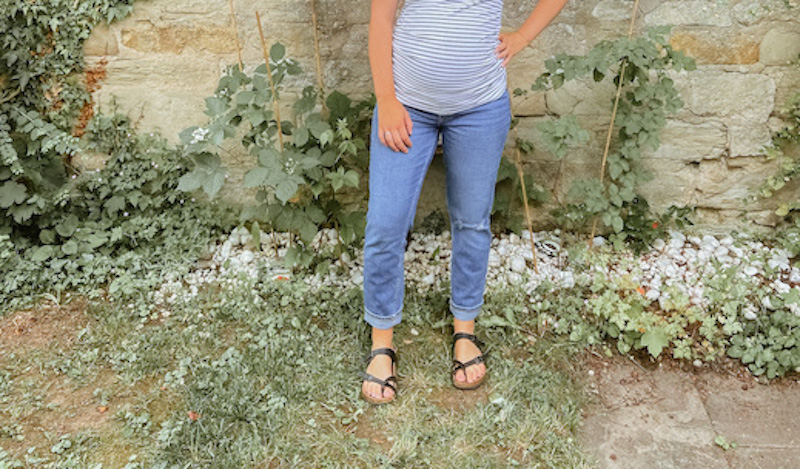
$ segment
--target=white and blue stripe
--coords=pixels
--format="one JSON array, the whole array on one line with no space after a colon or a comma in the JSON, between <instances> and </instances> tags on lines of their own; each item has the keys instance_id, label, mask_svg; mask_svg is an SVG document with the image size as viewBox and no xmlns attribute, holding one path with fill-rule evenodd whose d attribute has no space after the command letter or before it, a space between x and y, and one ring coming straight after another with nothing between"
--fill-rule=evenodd
<instances>
[{"instance_id":1,"label":"white and blue stripe","mask_svg":"<svg viewBox=\"0 0 800 469\"><path fill-rule=\"evenodd\" d=\"M507 89L506 70L495 54L502 18L503 0L406 0L395 26L393 37L393 71L397 98L404 105L440 115L448 115L466 110L500 98Z\"/></svg>"}]
</instances>

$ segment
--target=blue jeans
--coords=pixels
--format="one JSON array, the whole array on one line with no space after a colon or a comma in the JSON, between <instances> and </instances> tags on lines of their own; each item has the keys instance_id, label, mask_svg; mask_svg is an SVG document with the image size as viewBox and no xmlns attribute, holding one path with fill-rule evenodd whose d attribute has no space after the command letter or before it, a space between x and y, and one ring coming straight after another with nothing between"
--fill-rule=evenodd
<instances>
[{"instance_id":1,"label":"blue jeans","mask_svg":"<svg viewBox=\"0 0 800 469\"><path fill-rule=\"evenodd\" d=\"M413 124L409 153L396 152L379 141L376 109L373 113L369 170L369 195L364 250L364 316L367 323L378 329L387 329L401 322L404 291L404 254L407 234L412 227L423 182L436 149L441 131L446 171L446 193L452 236L450 310L456 319L467 321L476 318L482 306L491 240L490 219L498 169L511 122L510 101L507 91L501 98L465 111L448 115L438 115L407 107Z\"/></svg>"}]
</instances>

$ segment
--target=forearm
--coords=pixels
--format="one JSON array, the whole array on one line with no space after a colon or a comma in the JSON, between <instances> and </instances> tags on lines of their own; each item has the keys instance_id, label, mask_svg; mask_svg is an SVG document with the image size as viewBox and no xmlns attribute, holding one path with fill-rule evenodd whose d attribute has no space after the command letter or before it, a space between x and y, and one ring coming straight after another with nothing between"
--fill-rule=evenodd
<instances>
[{"instance_id":1,"label":"forearm","mask_svg":"<svg viewBox=\"0 0 800 469\"><path fill-rule=\"evenodd\" d=\"M378 101L396 98L393 74L392 55L392 38L397 0L373 0L369 28L368 51L375 93Z\"/></svg>"},{"instance_id":2,"label":"forearm","mask_svg":"<svg viewBox=\"0 0 800 469\"><path fill-rule=\"evenodd\" d=\"M518 30L529 44L532 41L542 32L564 7L568 0L539 0L531 14L524 23Z\"/></svg>"}]
</instances>

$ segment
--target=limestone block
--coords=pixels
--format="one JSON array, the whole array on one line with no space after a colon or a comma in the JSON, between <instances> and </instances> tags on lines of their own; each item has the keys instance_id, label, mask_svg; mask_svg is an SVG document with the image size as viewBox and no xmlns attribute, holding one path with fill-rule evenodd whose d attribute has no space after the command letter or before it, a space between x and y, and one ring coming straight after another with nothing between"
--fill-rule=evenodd
<instances>
[{"instance_id":1,"label":"limestone block","mask_svg":"<svg viewBox=\"0 0 800 469\"><path fill-rule=\"evenodd\" d=\"M529 47L543 52L546 58L561 53L576 55L582 55L588 53L594 43L594 37L589 42L589 34L586 27L582 24L554 23L549 26L538 36L533 40ZM502 30L507 31L514 30L507 23Z\"/></svg>"},{"instance_id":2,"label":"limestone block","mask_svg":"<svg viewBox=\"0 0 800 469\"><path fill-rule=\"evenodd\" d=\"M338 48L321 52L321 59L325 73L326 87L331 90L336 89L355 96L368 96L373 90L372 80L367 48L368 40L368 25L356 25L346 31L342 32L331 38L331 44ZM306 70L315 76L315 64Z\"/></svg>"},{"instance_id":3,"label":"limestone block","mask_svg":"<svg viewBox=\"0 0 800 469\"><path fill-rule=\"evenodd\" d=\"M762 208L768 201L759 201L754 204L745 204L744 199L748 198L776 169L775 164L766 162L763 157L750 157L737 159L736 166L729 165L724 159L700 162L697 180L697 199L695 203L700 206L728 209L749 209Z\"/></svg>"},{"instance_id":4,"label":"limestone block","mask_svg":"<svg viewBox=\"0 0 800 469\"><path fill-rule=\"evenodd\" d=\"M790 98L794 96L800 89L800 71L794 67L785 68L781 67L779 68L773 68L768 71L768 75L773 77L776 83L776 94L775 101L777 110L784 107Z\"/></svg>"},{"instance_id":5,"label":"limestone block","mask_svg":"<svg viewBox=\"0 0 800 469\"><path fill-rule=\"evenodd\" d=\"M110 58L107 67L107 78L103 85L95 94L95 100L102 109L115 97L121 111L135 119L140 118L140 129L144 131L161 130L165 138L173 142L178 142L178 134L182 129L191 125L200 125L207 118L202 112L205 107L204 98L212 94L219 79L218 60L199 60L192 56L150 54L137 60Z\"/></svg>"},{"instance_id":6,"label":"limestone block","mask_svg":"<svg viewBox=\"0 0 800 469\"><path fill-rule=\"evenodd\" d=\"M765 123L773 110L776 87L773 79L765 75L755 74L731 73L712 71L696 71L688 76L687 82L679 85L679 90L688 110L697 115L735 117L753 123Z\"/></svg>"},{"instance_id":7,"label":"limestone block","mask_svg":"<svg viewBox=\"0 0 800 469\"><path fill-rule=\"evenodd\" d=\"M122 43L125 47L146 53L164 53L181 54L187 49L197 51L206 51L214 53L228 53L237 51L232 30L229 26L203 24L193 25L174 25L158 26L149 21L139 21L121 31Z\"/></svg>"},{"instance_id":8,"label":"limestone block","mask_svg":"<svg viewBox=\"0 0 800 469\"><path fill-rule=\"evenodd\" d=\"M778 226L783 218L775 214L775 207L770 209L762 210L751 210L745 211L743 215L746 220L757 225L770 228L774 228Z\"/></svg>"},{"instance_id":9,"label":"limestone block","mask_svg":"<svg viewBox=\"0 0 800 469\"><path fill-rule=\"evenodd\" d=\"M360 0L316 0L316 9L317 19L321 30L342 29L346 29L352 25L365 25L369 23L370 15L370 7ZM301 2L300 9L306 9L310 18L310 1L306 0L303 5Z\"/></svg>"},{"instance_id":10,"label":"limestone block","mask_svg":"<svg viewBox=\"0 0 800 469\"><path fill-rule=\"evenodd\" d=\"M796 61L800 55L800 32L796 31L788 31L777 29L771 29L765 36L760 46L760 52L761 62L767 65L786 65L793 61Z\"/></svg>"},{"instance_id":11,"label":"limestone block","mask_svg":"<svg viewBox=\"0 0 800 469\"><path fill-rule=\"evenodd\" d=\"M115 34L108 26L98 25L93 29L91 34L84 43L84 54L88 56L96 56L115 55L119 53L118 42Z\"/></svg>"},{"instance_id":12,"label":"limestone block","mask_svg":"<svg viewBox=\"0 0 800 469\"><path fill-rule=\"evenodd\" d=\"M512 61L508 64L507 77L509 88L512 92L517 88L528 91L527 95L516 97L512 96L513 109L516 114L524 116L541 115L546 113L545 93L541 91L531 91L530 88L538 76L546 71L544 64L546 56L543 50L529 46L515 56Z\"/></svg>"},{"instance_id":13,"label":"limestone block","mask_svg":"<svg viewBox=\"0 0 800 469\"><path fill-rule=\"evenodd\" d=\"M729 27L733 24L732 15L727 3L702 0L686 0L682 1L675 1L663 2L651 12L645 16L646 25L699 25Z\"/></svg>"},{"instance_id":14,"label":"limestone block","mask_svg":"<svg viewBox=\"0 0 800 469\"><path fill-rule=\"evenodd\" d=\"M792 12L796 12L800 4L795 0L768 0L744 0L733 6L731 10L734 17L739 23L746 25L752 25L766 19L770 19L774 20L783 19Z\"/></svg>"},{"instance_id":15,"label":"limestone block","mask_svg":"<svg viewBox=\"0 0 800 469\"><path fill-rule=\"evenodd\" d=\"M511 28L518 29L531 13L535 7L536 3L529 0L505 0L504 5L503 24ZM583 6L580 2L567 2L563 8L553 21L553 25L562 23L569 24L576 24L581 22L577 19L582 14Z\"/></svg>"},{"instance_id":16,"label":"limestone block","mask_svg":"<svg viewBox=\"0 0 800 469\"><path fill-rule=\"evenodd\" d=\"M671 205L683 206L690 205L694 203L698 174L697 165L677 162L675 160L655 158L643 158L642 163L643 168L652 173L653 179L638 186L637 190L647 199L655 211L662 211Z\"/></svg>"},{"instance_id":17,"label":"limestone block","mask_svg":"<svg viewBox=\"0 0 800 469\"><path fill-rule=\"evenodd\" d=\"M600 20L607 21L616 21L629 20L632 14L634 2L633 0L602 0L592 9L592 16ZM657 7L660 2L656 0L639 1L639 10L637 17L643 14L647 14Z\"/></svg>"},{"instance_id":18,"label":"limestone block","mask_svg":"<svg viewBox=\"0 0 800 469\"><path fill-rule=\"evenodd\" d=\"M632 13L633 2L628 0L601 0L594 8L592 11L592 16L598 19L606 21L619 21L629 19Z\"/></svg>"},{"instance_id":19,"label":"limestone block","mask_svg":"<svg viewBox=\"0 0 800 469\"><path fill-rule=\"evenodd\" d=\"M545 95L548 108L551 112L559 115L572 114L603 116L610 116L616 89L611 81L607 79L597 83L591 78L585 77L566 82L563 86L554 90L548 90Z\"/></svg>"},{"instance_id":20,"label":"limestone block","mask_svg":"<svg viewBox=\"0 0 800 469\"><path fill-rule=\"evenodd\" d=\"M750 34L736 33L729 30L721 31L706 31L699 33L683 31L672 34L669 41L673 48L684 52L695 59L698 64L751 64L759 61L759 41Z\"/></svg>"},{"instance_id":21,"label":"limestone block","mask_svg":"<svg viewBox=\"0 0 800 469\"><path fill-rule=\"evenodd\" d=\"M520 96L518 97L512 96L512 105L516 116L539 116L547 113L547 108L544 96L544 94L540 92L530 92L526 95Z\"/></svg>"},{"instance_id":22,"label":"limestone block","mask_svg":"<svg viewBox=\"0 0 800 469\"><path fill-rule=\"evenodd\" d=\"M570 199L568 196L570 189L576 181L591 179L597 179L600 175L600 166L596 164L585 164L565 159L562 165L557 162L548 164L551 170L543 174L547 179L539 180L540 184L550 190L556 200L565 203L576 203L582 201Z\"/></svg>"},{"instance_id":23,"label":"limestone block","mask_svg":"<svg viewBox=\"0 0 800 469\"><path fill-rule=\"evenodd\" d=\"M731 157L760 155L764 154L763 147L769 144L771 140L770 132L766 123L744 121L740 119L733 119L728 122L728 130L730 153Z\"/></svg>"},{"instance_id":24,"label":"limestone block","mask_svg":"<svg viewBox=\"0 0 800 469\"><path fill-rule=\"evenodd\" d=\"M651 156L656 159L675 160L685 163L690 162L697 162L707 159L718 159L726 153L728 141L727 130L723 124L714 121L697 124L692 124L675 120L668 120L660 136L661 146Z\"/></svg>"},{"instance_id":25,"label":"limestone block","mask_svg":"<svg viewBox=\"0 0 800 469\"><path fill-rule=\"evenodd\" d=\"M696 208L695 213L692 219L695 224L694 227L701 232L718 235L727 235L734 231L740 231L747 221L752 222L747 224L748 230L767 233L769 230L759 227L767 227L771 228L777 225L778 219L774 214L772 210L751 210L719 209L711 207L701 207Z\"/></svg>"}]
</instances>

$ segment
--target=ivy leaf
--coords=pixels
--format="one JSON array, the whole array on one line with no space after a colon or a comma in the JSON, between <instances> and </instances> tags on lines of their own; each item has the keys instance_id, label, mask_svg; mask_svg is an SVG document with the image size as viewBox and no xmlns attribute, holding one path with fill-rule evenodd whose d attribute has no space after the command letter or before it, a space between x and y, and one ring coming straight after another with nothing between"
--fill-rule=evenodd
<instances>
[{"instance_id":1,"label":"ivy leaf","mask_svg":"<svg viewBox=\"0 0 800 469\"><path fill-rule=\"evenodd\" d=\"M116 195L109 199L104 205L104 207L108 213L112 215L121 211L124 210L126 205L124 196Z\"/></svg>"},{"instance_id":2,"label":"ivy leaf","mask_svg":"<svg viewBox=\"0 0 800 469\"><path fill-rule=\"evenodd\" d=\"M27 193L26 186L23 185L14 181L8 181L0 186L0 207L4 208L8 208L14 205L18 205L25 201L27 197Z\"/></svg>"},{"instance_id":3,"label":"ivy leaf","mask_svg":"<svg viewBox=\"0 0 800 469\"><path fill-rule=\"evenodd\" d=\"M359 188L359 175L356 171L352 170L348 170L344 177L345 184L351 187L355 188Z\"/></svg>"},{"instance_id":4,"label":"ivy leaf","mask_svg":"<svg viewBox=\"0 0 800 469\"><path fill-rule=\"evenodd\" d=\"M34 262L42 262L52 257L54 251L53 246L49 245L44 245L37 248L32 256L31 260Z\"/></svg>"},{"instance_id":5,"label":"ivy leaf","mask_svg":"<svg viewBox=\"0 0 800 469\"><path fill-rule=\"evenodd\" d=\"M62 221L55 226L56 232L61 236L65 238L72 236L75 232L78 226L79 222L78 218L75 214L70 214L67 218Z\"/></svg>"},{"instance_id":6,"label":"ivy leaf","mask_svg":"<svg viewBox=\"0 0 800 469\"><path fill-rule=\"evenodd\" d=\"M663 350L669 343L669 338L665 332L658 328L654 328L645 332L640 339L642 346L646 346L651 356L658 357Z\"/></svg>"},{"instance_id":7,"label":"ivy leaf","mask_svg":"<svg viewBox=\"0 0 800 469\"><path fill-rule=\"evenodd\" d=\"M70 240L61 246L62 253L63 252L68 255L75 255L78 251L78 245L74 240Z\"/></svg>"}]
</instances>

